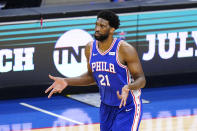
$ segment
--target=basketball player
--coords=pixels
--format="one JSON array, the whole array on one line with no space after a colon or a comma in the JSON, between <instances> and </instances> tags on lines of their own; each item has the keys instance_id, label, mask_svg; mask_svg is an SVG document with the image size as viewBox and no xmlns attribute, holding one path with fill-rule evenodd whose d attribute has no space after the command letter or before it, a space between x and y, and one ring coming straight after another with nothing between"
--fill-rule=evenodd
<instances>
[{"instance_id":1,"label":"basketball player","mask_svg":"<svg viewBox=\"0 0 197 131\"><path fill-rule=\"evenodd\" d=\"M56 77L49 75L49 77L55 82L44 92L46 93L50 91L48 98L49 98L55 93L61 93L68 85L73 86L88 85L96 82L99 88L101 98L100 113L100 131L137 131L141 120L142 113L141 90L145 85L146 81L138 55L134 47L122 40L113 37L114 31L119 28L120 22L119 17L114 13L110 11L105 11L98 12L95 28L95 35L94 33L95 40L87 44L85 49L85 53L87 60L87 65L88 71L84 74L80 76L71 78L64 78Z\"/></svg>"}]
</instances>

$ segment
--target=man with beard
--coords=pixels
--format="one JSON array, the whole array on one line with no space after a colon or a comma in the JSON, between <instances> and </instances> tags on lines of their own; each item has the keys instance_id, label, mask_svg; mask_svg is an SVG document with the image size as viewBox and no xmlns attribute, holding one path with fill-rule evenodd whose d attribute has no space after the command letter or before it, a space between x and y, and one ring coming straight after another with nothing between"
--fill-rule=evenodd
<instances>
[{"instance_id":1,"label":"man with beard","mask_svg":"<svg viewBox=\"0 0 197 131\"><path fill-rule=\"evenodd\" d=\"M96 40L93 41L87 44L85 49L85 53L87 60L87 65L88 71L80 76L71 78L64 78L56 77L49 75L49 76L54 82L44 93L50 92L48 96L49 98L55 93L61 93L68 85L72 86L89 85L96 82L97 86L98 85L101 98L100 113L100 131L136 131L138 130L141 119L142 110L141 106L142 102L140 97L141 95L141 90L145 85L146 81L138 55L134 47L122 40L117 38L113 38L114 31L119 28L120 22L119 17L113 12L105 10L98 13L96 22L95 27L95 32L94 36Z\"/></svg>"}]
</instances>

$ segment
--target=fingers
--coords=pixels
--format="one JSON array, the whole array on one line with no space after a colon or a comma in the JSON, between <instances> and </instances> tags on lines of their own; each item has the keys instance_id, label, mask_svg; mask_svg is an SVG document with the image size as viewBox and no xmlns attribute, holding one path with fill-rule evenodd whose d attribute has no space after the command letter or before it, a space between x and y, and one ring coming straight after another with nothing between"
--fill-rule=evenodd
<instances>
[{"instance_id":1,"label":"fingers","mask_svg":"<svg viewBox=\"0 0 197 131\"><path fill-rule=\"evenodd\" d=\"M48 96L48 98L52 98L50 97L55 93L61 93L63 91L61 89L55 88L54 87L52 84L45 92L45 93L49 93L47 92L51 91Z\"/></svg>"},{"instance_id":2,"label":"fingers","mask_svg":"<svg viewBox=\"0 0 197 131\"><path fill-rule=\"evenodd\" d=\"M123 105L126 106L126 100L124 98L123 102L124 100Z\"/></svg>"},{"instance_id":3,"label":"fingers","mask_svg":"<svg viewBox=\"0 0 197 131\"><path fill-rule=\"evenodd\" d=\"M117 93L117 97L120 99L122 99L122 97L119 92L118 90Z\"/></svg>"},{"instance_id":4,"label":"fingers","mask_svg":"<svg viewBox=\"0 0 197 131\"><path fill-rule=\"evenodd\" d=\"M56 90L54 89L49 93L48 98L52 98L51 97L55 92L56 94Z\"/></svg>"},{"instance_id":5,"label":"fingers","mask_svg":"<svg viewBox=\"0 0 197 131\"><path fill-rule=\"evenodd\" d=\"M120 104L119 107L120 109L122 107L123 103L123 99L122 99Z\"/></svg>"},{"instance_id":6,"label":"fingers","mask_svg":"<svg viewBox=\"0 0 197 131\"><path fill-rule=\"evenodd\" d=\"M56 93L61 93L62 91L63 90L59 90L54 88L50 93L49 92L48 98L51 98L52 95Z\"/></svg>"},{"instance_id":7,"label":"fingers","mask_svg":"<svg viewBox=\"0 0 197 131\"><path fill-rule=\"evenodd\" d=\"M122 106L126 106L126 99L122 99L120 104L119 107L120 109Z\"/></svg>"},{"instance_id":8,"label":"fingers","mask_svg":"<svg viewBox=\"0 0 197 131\"><path fill-rule=\"evenodd\" d=\"M49 74L49 78L55 81L56 79L57 78Z\"/></svg>"},{"instance_id":9,"label":"fingers","mask_svg":"<svg viewBox=\"0 0 197 131\"><path fill-rule=\"evenodd\" d=\"M51 98L52 95L56 93L61 93L63 91L61 90L60 90L53 88L53 90L49 93L48 98Z\"/></svg>"},{"instance_id":10,"label":"fingers","mask_svg":"<svg viewBox=\"0 0 197 131\"><path fill-rule=\"evenodd\" d=\"M63 92L61 91L63 90L60 90L56 92L60 93Z\"/></svg>"},{"instance_id":11,"label":"fingers","mask_svg":"<svg viewBox=\"0 0 197 131\"><path fill-rule=\"evenodd\" d=\"M120 94L118 90L117 92L117 96L120 100L121 98L121 104L120 102L119 108L121 108L124 103L124 100L123 100L121 95Z\"/></svg>"},{"instance_id":12,"label":"fingers","mask_svg":"<svg viewBox=\"0 0 197 131\"><path fill-rule=\"evenodd\" d=\"M120 100L121 98L121 104L120 102L119 108L123 107L121 106L126 106L126 103L127 97L125 98L126 97L122 97L122 95L120 95L119 91L117 91L117 95Z\"/></svg>"},{"instance_id":13,"label":"fingers","mask_svg":"<svg viewBox=\"0 0 197 131\"><path fill-rule=\"evenodd\" d=\"M54 88L53 84L54 85L53 83L50 87L45 90L45 93L49 93L47 92L51 91L48 96L48 98L51 98L52 95L57 92ZM55 81L56 78L49 74L49 78Z\"/></svg>"},{"instance_id":14,"label":"fingers","mask_svg":"<svg viewBox=\"0 0 197 131\"><path fill-rule=\"evenodd\" d=\"M51 90L53 89L53 85L52 85L44 91L46 92L44 93L47 93Z\"/></svg>"}]
</instances>

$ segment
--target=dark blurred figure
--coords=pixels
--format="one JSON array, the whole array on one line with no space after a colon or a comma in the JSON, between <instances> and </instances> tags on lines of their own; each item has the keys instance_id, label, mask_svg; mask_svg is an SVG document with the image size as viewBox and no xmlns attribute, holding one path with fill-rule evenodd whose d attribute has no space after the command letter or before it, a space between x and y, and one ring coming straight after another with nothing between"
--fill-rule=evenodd
<instances>
[{"instance_id":1,"label":"dark blurred figure","mask_svg":"<svg viewBox=\"0 0 197 131\"><path fill-rule=\"evenodd\" d=\"M4 8L6 4L6 0L0 0L0 9Z\"/></svg>"},{"instance_id":2,"label":"dark blurred figure","mask_svg":"<svg viewBox=\"0 0 197 131\"><path fill-rule=\"evenodd\" d=\"M8 9L21 8L36 7L40 7L42 0L5 0L6 2L5 8L4 6L2 9Z\"/></svg>"}]
</instances>

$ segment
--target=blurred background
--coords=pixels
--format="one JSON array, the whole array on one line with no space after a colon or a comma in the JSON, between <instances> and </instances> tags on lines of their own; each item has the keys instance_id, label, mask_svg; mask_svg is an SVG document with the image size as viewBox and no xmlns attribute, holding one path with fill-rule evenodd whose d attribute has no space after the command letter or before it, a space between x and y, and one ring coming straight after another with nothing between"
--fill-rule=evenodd
<instances>
[{"instance_id":1,"label":"blurred background","mask_svg":"<svg viewBox=\"0 0 197 131\"><path fill-rule=\"evenodd\" d=\"M91 41L93 38L96 16L99 11L106 9L114 11L119 15L121 23L120 28L115 32L115 36L124 40L135 47L138 53L147 81L144 91L155 93L162 91L155 99L161 98L163 96L161 101L165 99L163 95L172 91L178 93L176 99L184 97L184 100L192 96L196 98L195 94L197 81L196 79L197 71L197 0L106 0L0 0L0 101L27 98L46 97L43 91L53 83L48 77L49 74L62 77L71 77L79 75L86 71L86 62L84 54L84 48L87 42ZM69 87L59 95L64 96L75 94L88 93L98 93L98 87L94 85L93 86L75 87ZM194 115L197 107L194 101L191 101L192 109L190 115ZM144 96L145 100L152 102L150 96ZM173 93L167 98L173 99ZM182 88L188 88L188 90L182 90ZM1 108L2 112L7 109Z\"/></svg>"},{"instance_id":2,"label":"blurred background","mask_svg":"<svg viewBox=\"0 0 197 131\"><path fill-rule=\"evenodd\" d=\"M168 0L130 0L126 1L92 0L59 0L55 1L51 0L1 0L0 4L1 8L0 13L0 83L1 94L0 97L15 97L19 92L19 96L28 95L26 96L37 95L42 95L43 88L39 86L45 87L51 84L47 74L64 77L76 76L86 71L86 69L78 69L84 66L85 61L83 53L85 44L88 40L92 40L94 31L94 24L96 19L96 15L100 10L107 9L114 11L120 16L121 24L120 29L117 30L115 36L123 39L134 46L137 50L147 79L147 88L170 85L179 85L196 83L197 63L196 59L197 55L196 42L196 31L197 26L196 21L196 10L195 8L197 3L193 0L188 0L184 1L176 0L172 1ZM71 41L74 39L72 38L66 38L64 47L56 49L58 46L57 41L67 32L75 29L79 29L86 32L90 35L84 43L80 43L81 40L69 43L67 39ZM71 89L69 93L76 90L85 92L98 91L97 87L92 88L86 87L77 89L76 87ZM12 96L12 91L14 94L17 86L20 91L16 94ZM3 93L8 89L9 93ZM32 90L30 94L26 90ZM80 37L80 34L75 37ZM66 69L70 71L65 72Z\"/></svg>"}]
</instances>

